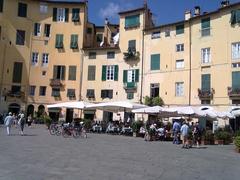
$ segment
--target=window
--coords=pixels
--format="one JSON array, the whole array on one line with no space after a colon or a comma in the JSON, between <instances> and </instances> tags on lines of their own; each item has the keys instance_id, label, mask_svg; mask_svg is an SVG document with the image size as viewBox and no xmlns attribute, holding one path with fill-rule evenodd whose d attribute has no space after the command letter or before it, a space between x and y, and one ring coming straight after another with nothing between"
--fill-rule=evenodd
<instances>
[{"instance_id":1,"label":"window","mask_svg":"<svg viewBox=\"0 0 240 180\"><path fill-rule=\"evenodd\" d=\"M73 34L71 35L71 39L70 48L73 49L78 49L78 35L77 34Z\"/></svg>"},{"instance_id":2,"label":"window","mask_svg":"<svg viewBox=\"0 0 240 180\"><path fill-rule=\"evenodd\" d=\"M201 86L201 90L205 91L209 91L211 88L211 78L210 74L203 74L201 78L201 82L202 82Z\"/></svg>"},{"instance_id":3,"label":"window","mask_svg":"<svg viewBox=\"0 0 240 180\"><path fill-rule=\"evenodd\" d=\"M13 74L12 78L12 82L15 83L21 83L22 77L22 73L23 63L19 62L14 62Z\"/></svg>"},{"instance_id":4,"label":"window","mask_svg":"<svg viewBox=\"0 0 240 180\"><path fill-rule=\"evenodd\" d=\"M98 43L104 42L103 41L103 34L96 34L96 39Z\"/></svg>"},{"instance_id":5,"label":"window","mask_svg":"<svg viewBox=\"0 0 240 180\"><path fill-rule=\"evenodd\" d=\"M59 66L61 65L57 66L54 66L53 73L53 79L64 80L65 80L65 66Z\"/></svg>"},{"instance_id":6,"label":"window","mask_svg":"<svg viewBox=\"0 0 240 180\"><path fill-rule=\"evenodd\" d=\"M16 37L16 45L24 45L25 41L25 31L21 30L17 30Z\"/></svg>"},{"instance_id":7,"label":"window","mask_svg":"<svg viewBox=\"0 0 240 180\"><path fill-rule=\"evenodd\" d=\"M96 59L96 52L89 52L89 59Z\"/></svg>"},{"instance_id":8,"label":"window","mask_svg":"<svg viewBox=\"0 0 240 180\"><path fill-rule=\"evenodd\" d=\"M20 95L21 91L21 86L16 85L12 85L14 86L11 86L11 93L15 95Z\"/></svg>"},{"instance_id":9,"label":"window","mask_svg":"<svg viewBox=\"0 0 240 180\"><path fill-rule=\"evenodd\" d=\"M56 36L55 47L59 49L63 48L63 34L56 34Z\"/></svg>"},{"instance_id":10,"label":"window","mask_svg":"<svg viewBox=\"0 0 240 180\"><path fill-rule=\"evenodd\" d=\"M107 98L112 99L113 97L113 90L108 90L104 89L106 90L101 90L101 98L104 98L102 99Z\"/></svg>"},{"instance_id":11,"label":"window","mask_svg":"<svg viewBox=\"0 0 240 180\"><path fill-rule=\"evenodd\" d=\"M75 89L67 89L67 97L71 98L75 98L76 97L75 93Z\"/></svg>"},{"instance_id":12,"label":"window","mask_svg":"<svg viewBox=\"0 0 240 180\"><path fill-rule=\"evenodd\" d=\"M202 62L203 64L210 63L211 56L210 52L210 48L202 48L201 51L201 56Z\"/></svg>"},{"instance_id":13,"label":"window","mask_svg":"<svg viewBox=\"0 0 240 180\"><path fill-rule=\"evenodd\" d=\"M46 86L40 86L39 91L39 96L46 96Z\"/></svg>"},{"instance_id":14,"label":"window","mask_svg":"<svg viewBox=\"0 0 240 180\"><path fill-rule=\"evenodd\" d=\"M128 51L130 51L135 52L136 50L136 40L129 40L128 43Z\"/></svg>"},{"instance_id":15,"label":"window","mask_svg":"<svg viewBox=\"0 0 240 180\"><path fill-rule=\"evenodd\" d=\"M184 68L184 59L179 59L181 60L176 60L176 69L180 69Z\"/></svg>"},{"instance_id":16,"label":"window","mask_svg":"<svg viewBox=\"0 0 240 180\"><path fill-rule=\"evenodd\" d=\"M232 63L232 68L239 68L240 67L240 63Z\"/></svg>"},{"instance_id":17,"label":"window","mask_svg":"<svg viewBox=\"0 0 240 180\"><path fill-rule=\"evenodd\" d=\"M47 66L49 62L49 54L47 53L43 53L42 56L42 66Z\"/></svg>"},{"instance_id":18,"label":"window","mask_svg":"<svg viewBox=\"0 0 240 180\"><path fill-rule=\"evenodd\" d=\"M95 76L96 66L88 66L88 81L95 81Z\"/></svg>"},{"instance_id":19,"label":"window","mask_svg":"<svg viewBox=\"0 0 240 180\"><path fill-rule=\"evenodd\" d=\"M68 18L69 10L68 8L53 8L53 21L62 22L68 22Z\"/></svg>"},{"instance_id":20,"label":"window","mask_svg":"<svg viewBox=\"0 0 240 180\"><path fill-rule=\"evenodd\" d=\"M115 52L113 51L111 52L107 52L107 59L114 59L115 57Z\"/></svg>"},{"instance_id":21,"label":"window","mask_svg":"<svg viewBox=\"0 0 240 180\"><path fill-rule=\"evenodd\" d=\"M52 96L55 97L60 97L60 88L52 88Z\"/></svg>"},{"instance_id":22,"label":"window","mask_svg":"<svg viewBox=\"0 0 240 180\"><path fill-rule=\"evenodd\" d=\"M139 15L134 15L125 17L125 28L131 28L140 26L140 15L138 14Z\"/></svg>"},{"instance_id":23,"label":"window","mask_svg":"<svg viewBox=\"0 0 240 180\"><path fill-rule=\"evenodd\" d=\"M155 54L151 55L151 68L150 66L151 70L160 70L160 54Z\"/></svg>"},{"instance_id":24,"label":"window","mask_svg":"<svg viewBox=\"0 0 240 180\"><path fill-rule=\"evenodd\" d=\"M75 81L76 79L76 71L77 67L75 66L69 66L69 73L68 80L72 80Z\"/></svg>"},{"instance_id":25,"label":"window","mask_svg":"<svg viewBox=\"0 0 240 180\"><path fill-rule=\"evenodd\" d=\"M127 99L132 100L130 99L134 99L134 93L132 92L128 92L127 95Z\"/></svg>"},{"instance_id":26,"label":"window","mask_svg":"<svg viewBox=\"0 0 240 180\"><path fill-rule=\"evenodd\" d=\"M240 42L236 42L238 43L232 43L232 58L233 60L238 59L240 59Z\"/></svg>"},{"instance_id":27,"label":"window","mask_svg":"<svg viewBox=\"0 0 240 180\"><path fill-rule=\"evenodd\" d=\"M151 35L151 39L155 39L160 38L160 31L156 31L158 32L153 32Z\"/></svg>"},{"instance_id":28,"label":"window","mask_svg":"<svg viewBox=\"0 0 240 180\"><path fill-rule=\"evenodd\" d=\"M183 96L184 94L184 86L183 88L184 83L182 82L176 82L175 87L175 95L178 96Z\"/></svg>"},{"instance_id":29,"label":"window","mask_svg":"<svg viewBox=\"0 0 240 180\"><path fill-rule=\"evenodd\" d=\"M80 20L79 14L80 10L79 8L73 8L72 11L72 22L79 22Z\"/></svg>"},{"instance_id":30,"label":"window","mask_svg":"<svg viewBox=\"0 0 240 180\"><path fill-rule=\"evenodd\" d=\"M102 81L111 80L117 81L118 79L118 65L109 65L107 66L102 66Z\"/></svg>"},{"instance_id":31,"label":"window","mask_svg":"<svg viewBox=\"0 0 240 180\"><path fill-rule=\"evenodd\" d=\"M155 84L150 84L150 97L159 97L159 84L157 83L153 83Z\"/></svg>"},{"instance_id":32,"label":"window","mask_svg":"<svg viewBox=\"0 0 240 180\"><path fill-rule=\"evenodd\" d=\"M205 104L206 105L211 103L211 100L201 100L201 104Z\"/></svg>"},{"instance_id":33,"label":"window","mask_svg":"<svg viewBox=\"0 0 240 180\"><path fill-rule=\"evenodd\" d=\"M48 12L48 6L45 4L40 4L40 13L45 14Z\"/></svg>"},{"instance_id":34,"label":"window","mask_svg":"<svg viewBox=\"0 0 240 180\"><path fill-rule=\"evenodd\" d=\"M123 79L124 87L129 89L134 88L136 88L136 84L137 86L136 82L139 82L139 69L133 69L131 70L124 70L123 73Z\"/></svg>"},{"instance_id":35,"label":"window","mask_svg":"<svg viewBox=\"0 0 240 180\"><path fill-rule=\"evenodd\" d=\"M86 97L89 98L95 98L95 94L94 89L87 89L87 92Z\"/></svg>"},{"instance_id":36,"label":"window","mask_svg":"<svg viewBox=\"0 0 240 180\"><path fill-rule=\"evenodd\" d=\"M202 19L201 22L201 35L202 37L207 36L211 35L210 34L210 18L204 18L206 19Z\"/></svg>"},{"instance_id":37,"label":"window","mask_svg":"<svg viewBox=\"0 0 240 180\"><path fill-rule=\"evenodd\" d=\"M42 71L42 76L46 76L46 71Z\"/></svg>"},{"instance_id":38,"label":"window","mask_svg":"<svg viewBox=\"0 0 240 180\"><path fill-rule=\"evenodd\" d=\"M29 89L29 94L30 96L34 96L35 94L35 92L36 86L30 86Z\"/></svg>"},{"instance_id":39,"label":"window","mask_svg":"<svg viewBox=\"0 0 240 180\"><path fill-rule=\"evenodd\" d=\"M39 56L39 53L37 52L33 52L32 55L32 65L37 65Z\"/></svg>"},{"instance_id":40,"label":"window","mask_svg":"<svg viewBox=\"0 0 240 180\"><path fill-rule=\"evenodd\" d=\"M170 35L170 29L166 29L168 30L165 30L165 37L169 37Z\"/></svg>"},{"instance_id":41,"label":"window","mask_svg":"<svg viewBox=\"0 0 240 180\"><path fill-rule=\"evenodd\" d=\"M176 51L179 52L184 51L184 44L177 44L176 47Z\"/></svg>"},{"instance_id":42,"label":"window","mask_svg":"<svg viewBox=\"0 0 240 180\"><path fill-rule=\"evenodd\" d=\"M34 23L34 36L40 36L41 32L41 24L39 23Z\"/></svg>"},{"instance_id":43,"label":"window","mask_svg":"<svg viewBox=\"0 0 240 180\"><path fill-rule=\"evenodd\" d=\"M18 16L21 17L27 17L27 4L23 3L18 3Z\"/></svg>"},{"instance_id":44,"label":"window","mask_svg":"<svg viewBox=\"0 0 240 180\"><path fill-rule=\"evenodd\" d=\"M236 72L232 72L232 90L240 89L240 71L234 71Z\"/></svg>"},{"instance_id":45,"label":"window","mask_svg":"<svg viewBox=\"0 0 240 180\"><path fill-rule=\"evenodd\" d=\"M3 12L3 6L4 0L0 0L0 13Z\"/></svg>"},{"instance_id":46,"label":"window","mask_svg":"<svg viewBox=\"0 0 240 180\"><path fill-rule=\"evenodd\" d=\"M44 27L44 36L46 37L50 37L51 27L51 25L49 24L45 24Z\"/></svg>"},{"instance_id":47,"label":"window","mask_svg":"<svg viewBox=\"0 0 240 180\"><path fill-rule=\"evenodd\" d=\"M231 13L231 17L230 21L231 25L234 25L240 23L240 9L236 10L232 10Z\"/></svg>"},{"instance_id":48,"label":"window","mask_svg":"<svg viewBox=\"0 0 240 180\"><path fill-rule=\"evenodd\" d=\"M184 32L184 24L179 24L181 25L177 25L176 28L176 35L183 34Z\"/></svg>"},{"instance_id":49,"label":"window","mask_svg":"<svg viewBox=\"0 0 240 180\"><path fill-rule=\"evenodd\" d=\"M92 34L92 28L87 28L87 34Z\"/></svg>"},{"instance_id":50,"label":"window","mask_svg":"<svg viewBox=\"0 0 240 180\"><path fill-rule=\"evenodd\" d=\"M232 102L232 104L239 105L240 105L240 100L238 99L233 99Z\"/></svg>"}]
</instances>

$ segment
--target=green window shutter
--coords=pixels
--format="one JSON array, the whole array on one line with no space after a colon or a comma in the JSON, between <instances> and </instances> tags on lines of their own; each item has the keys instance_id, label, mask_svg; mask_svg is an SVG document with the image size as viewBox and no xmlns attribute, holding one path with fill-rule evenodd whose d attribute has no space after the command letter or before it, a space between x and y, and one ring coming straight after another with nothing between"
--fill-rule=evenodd
<instances>
[{"instance_id":1,"label":"green window shutter","mask_svg":"<svg viewBox=\"0 0 240 180\"><path fill-rule=\"evenodd\" d=\"M57 75L58 67L56 66L54 66L53 71L53 79L57 79Z\"/></svg>"},{"instance_id":2,"label":"green window shutter","mask_svg":"<svg viewBox=\"0 0 240 180\"><path fill-rule=\"evenodd\" d=\"M114 69L115 67L114 72L114 81L118 81L118 65L115 65Z\"/></svg>"},{"instance_id":3,"label":"green window shutter","mask_svg":"<svg viewBox=\"0 0 240 180\"><path fill-rule=\"evenodd\" d=\"M160 54L154 54L152 55L151 56L151 70L160 70Z\"/></svg>"},{"instance_id":4,"label":"green window shutter","mask_svg":"<svg viewBox=\"0 0 240 180\"><path fill-rule=\"evenodd\" d=\"M211 86L211 81L210 77L211 79L210 74L203 74L202 77L202 85L201 89L206 91L209 90L210 90Z\"/></svg>"},{"instance_id":5,"label":"green window shutter","mask_svg":"<svg viewBox=\"0 0 240 180\"><path fill-rule=\"evenodd\" d=\"M127 81L127 75L128 71L126 70L124 70L123 73L123 82L126 83Z\"/></svg>"},{"instance_id":6,"label":"green window shutter","mask_svg":"<svg viewBox=\"0 0 240 180\"><path fill-rule=\"evenodd\" d=\"M3 12L3 4L4 0L0 0L0 12Z\"/></svg>"},{"instance_id":7,"label":"green window shutter","mask_svg":"<svg viewBox=\"0 0 240 180\"><path fill-rule=\"evenodd\" d=\"M236 72L232 72L232 89L234 90L235 89L239 89L240 87L240 71Z\"/></svg>"},{"instance_id":8,"label":"green window shutter","mask_svg":"<svg viewBox=\"0 0 240 180\"><path fill-rule=\"evenodd\" d=\"M70 48L75 49L79 48L78 47L78 35L74 34L75 35L71 35L71 39Z\"/></svg>"},{"instance_id":9,"label":"green window shutter","mask_svg":"<svg viewBox=\"0 0 240 180\"><path fill-rule=\"evenodd\" d=\"M106 66L104 64L102 67L102 81L106 81Z\"/></svg>"},{"instance_id":10,"label":"green window shutter","mask_svg":"<svg viewBox=\"0 0 240 180\"><path fill-rule=\"evenodd\" d=\"M136 69L135 72L135 82L139 82L139 69Z\"/></svg>"},{"instance_id":11,"label":"green window shutter","mask_svg":"<svg viewBox=\"0 0 240 180\"><path fill-rule=\"evenodd\" d=\"M63 48L63 35L61 34L57 34L56 37L55 47L58 48Z\"/></svg>"},{"instance_id":12,"label":"green window shutter","mask_svg":"<svg viewBox=\"0 0 240 180\"><path fill-rule=\"evenodd\" d=\"M22 68L23 64L20 62L16 62L15 61L13 70L13 74L12 78L13 76L12 82L15 83L21 83L22 77Z\"/></svg>"},{"instance_id":13,"label":"green window shutter","mask_svg":"<svg viewBox=\"0 0 240 180\"><path fill-rule=\"evenodd\" d=\"M72 11L72 21L75 22L79 22L80 18L79 15L80 9L78 8L73 8Z\"/></svg>"},{"instance_id":14,"label":"green window shutter","mask_svg":"<svg viewBox=\"0 0 240 180\"><path fill-rule=\"evenodd\" d=\"M76 80L76 66L69 66L69 73L68 80Z\"/></svg>"},{"instance_id":15,"label":"green window shutter","mask_svg":"<svg viewBox=\"0 0 240 180\"><path fill-rule=\"evenodd\" d=\"M210 18L204 18L206 19L202 19L201 22L201 28L203 29L210 28Z\"/></svg>"},{"instance_id":16,"label":"green window shutter","mask_svg":"<svg viewBox=\"0 0 240 180\"><path fill-rule=\"evenodd\" d=\"M68 22L69 16L69 9L67 8L65 8L65 22Z\"/></svg>"},{"instance_id":17,"label":"green window shutter","mask_svg":"<svg viewBox=\"0 0 240 180\"><path fill-rule=\"evenodd\" d=\"M180 24L182 25L177 25L176 28L176 35L181 34L185 33L184 32L184 24Z\"/></svg>"},{"instance_id":18,"label":"green window shutter","mask_svg":"<svg viewBox=\"0 0 240 180\"><path fill-rule=\"evenodd\" d=\"M140 15L138 14L139 15L127 16L125 19L125 28L134 27L141 25L140 24Z\"/></svg>"},{"instance_id":19,"label":"green window shutter","mask_svg":"<svg viewBox=\"0 0 240 180\"><path fill-rule=\"evenodd\" d=\"M57 8L53 8L53 21L57 21Z\"/></svg>"}]
</instances>

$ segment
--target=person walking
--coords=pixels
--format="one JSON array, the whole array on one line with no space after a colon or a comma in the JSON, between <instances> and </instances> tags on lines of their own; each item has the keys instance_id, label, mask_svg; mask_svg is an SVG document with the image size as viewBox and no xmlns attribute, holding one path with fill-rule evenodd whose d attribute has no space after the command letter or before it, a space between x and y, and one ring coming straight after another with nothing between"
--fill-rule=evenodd
<instances>
[{"instance_id":1,"label":"person walking","mask_svg":"<svg viewBox=\"0 0 240 180\"><path fill-rule=\"evenodd\" d=\"M13 122L14 118L13 119L12 114L10 111L7 117L6 115L5 121L4 119L4 123L7 129L7 135L10 136L10 132L11 126Z\"/></svg>"},{"instance_id":2,"label":"person walking","mask_svg":"<svg viewBox=\"0 0 240 180\"><path fill-rule=\"evenodd\" d=\"M188 140L189 127L185 121L181 127L181 129L180 129L183 142L183 144L182 148L187 148L188 150L189 147L187 139Z\"/></svg>"},{"instance_id":3,"label":"person walking","mask_svg":"<svg viewBox=\"0 0 240 180\"><path fill-rule=\"evenodd\" d=\"M20 128L20 133L23 137L24 133L23 133L25 122L26 124L26 120L23 113L19 115L21 116L20 117L18 121L18 124Z\"/></svg>"},{"instance_id":4,"label":"person walking","mask_svg":"<svg viewBox=\"0 0 240 180\"><path fill-rule=\"evenodd\" d=\"M173 125L173 144L179 144L180 143L179 140L179 135L181 126L180 126L179 122L175 121Z\"/></svg>"},{"instance_id":5,"label":"person walking","mask_svg":"<svg viewBox=\"0 0 240 180\"><path fill-rule=\"evenodd\" d=\"M193 136L194 144L198 145L197 146L198 149L201 143L201 132L200 127L198 122L197 122L194 127L192 132Z\"/></svg>"}]
</instances>

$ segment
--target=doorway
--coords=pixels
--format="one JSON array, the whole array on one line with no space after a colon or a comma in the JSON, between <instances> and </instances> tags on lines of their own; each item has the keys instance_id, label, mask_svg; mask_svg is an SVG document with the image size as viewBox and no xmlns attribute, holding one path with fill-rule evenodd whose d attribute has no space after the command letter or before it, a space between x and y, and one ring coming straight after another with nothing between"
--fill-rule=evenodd
<instances>
[{"instance_id":1,"label":"doorway","mask_svg":"<svg viewBox=\"0 0 240 180\"><path fill-rule=\"evenodd\" d=\"M20 105L15 103L11 103L13 104L10 104L8 108L8 112L13 112L11 113L18 114L20 111Z\"/></svg>"},{"instance_id":2,"label":"doorway","mask_svg":"<svg viewBox=\"0 0 240 180\"><path fill-rule=\"evenodd\" d=\"M73 120L73 114L74 110L72 109L67 109L66 114L66 123L71 123Z\"/></svg>"}]
</instances>

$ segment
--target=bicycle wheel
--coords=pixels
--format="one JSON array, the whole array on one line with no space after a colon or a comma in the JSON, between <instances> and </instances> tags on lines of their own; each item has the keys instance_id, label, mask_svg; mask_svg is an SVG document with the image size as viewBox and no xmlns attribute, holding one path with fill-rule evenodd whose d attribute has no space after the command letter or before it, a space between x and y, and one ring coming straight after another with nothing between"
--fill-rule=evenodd
<instances>
[{"instance_id":1,"label":"bicycle wheel","mask_svg":"<svg viewBox=\"0 0 240 180\"><path fill-rule=\"evenodd\" d=\"M56 131L56 135L59 136L62 134L62 128L59 126L57 126Z\"/></svg>"},{"instance_id":2,"label":"bicycle wheel","mask_svg":"<svg viewBox=\"0 0 240 180\"><path fill-rule=\"evenodd\" d=\"M55 135L56 131L55 126L54 124L51 124L49 130L49 131L51 135Z\"/></svg>"},{"instance_id":3,"label":"bicycle wheel","mask_svg":"<svg viewBox=\"0 0 240 180\"><path fill-rule=\"evenodd\" d=\"M70 132L68 130L64 129L62 131L62 135L65 139L66 138L70 136Z\"/></svg>"},{"instance_id":4,"label":"bicycle wheel","mask_svg":"<svg viewBox=\"0 0 240 180\"><path fill-rule=\"evenodd\" d=\"M79 138L80 134L80 131L78 129L74 129L72 132L73 137L75 138Z\"/></svg>"},{"instance_id":5,"label":"bicycle wheel","mask_svg":"<svg viewBox=\"0 0 240 180\"><path fill-rule=\"evenodd\" d=\"M81 131L81 138L87 138L87 134L85 129L83 128Z\"/></svg>"}]
</instances>

